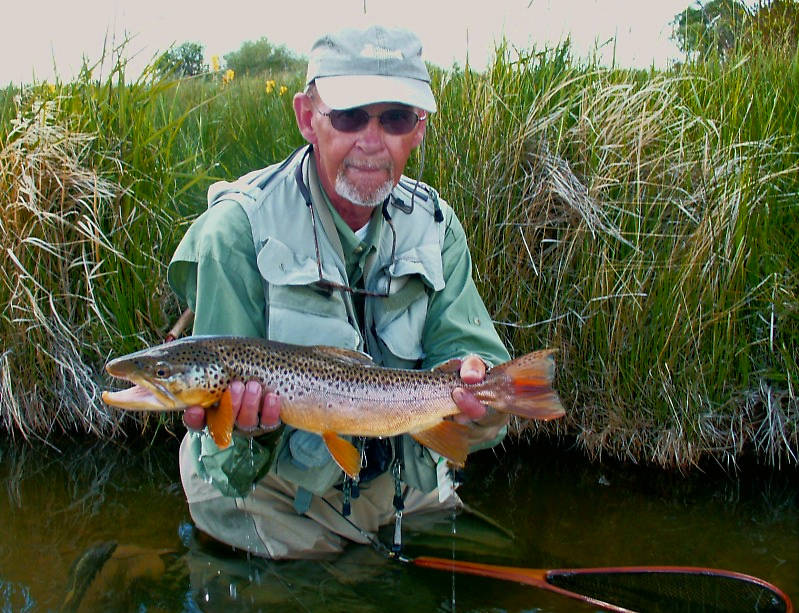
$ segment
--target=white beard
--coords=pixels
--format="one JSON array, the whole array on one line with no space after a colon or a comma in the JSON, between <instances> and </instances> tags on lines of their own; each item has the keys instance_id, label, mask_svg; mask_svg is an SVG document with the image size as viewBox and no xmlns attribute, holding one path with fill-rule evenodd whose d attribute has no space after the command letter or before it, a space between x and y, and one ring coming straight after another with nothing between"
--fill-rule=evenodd
<instances>
[{"instance_id":1,"label":"white beard","mask_svg":"<svg viewBox=\"0 0 799 613\"><path fill-rule=\"evenodd\" d=\"M393 182L390 178L376 188L370 190L365 192L351 183L342 170L338 174L336 178L335 189L336 193L350 202L355 205L369 208L373 208L381 204L389 195L393 189Z\"/></svg>"}]
</instances>

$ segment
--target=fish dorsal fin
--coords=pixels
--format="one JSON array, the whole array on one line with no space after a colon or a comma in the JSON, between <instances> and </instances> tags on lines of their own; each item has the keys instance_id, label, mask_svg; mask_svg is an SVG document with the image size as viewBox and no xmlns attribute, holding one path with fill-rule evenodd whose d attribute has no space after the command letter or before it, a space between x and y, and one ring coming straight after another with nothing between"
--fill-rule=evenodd
<instances>
[{"instance_id":1,"label":"fish dorsal fin","mask_svg":"<svg viewBox=\"0 0 799 613\"><path fill-rule=\"evenodd\" d=\"M322 437L332 457L343 471L350 477L354 479L358 477L360 471L361 457L360 453L351 443L332 431L326 431L322 433Z\"/></svg>"},{"instance_id":2,"label":"fish dorsal fin","mask_svg":"<svg viewBox=\"0 0 799 613\"><path fill-rule=\"evenodd\" d=\"M325 357L349 363L358 366L376 366L370 356L362 352L355 350L330 346L316 346L311 349L317 353Z\"/></svg>"},{"instance_id":3,"label":"fish dorsal fin","mask_svg":"<svg viewBox=\"0 0 799 613\"><path fill-rule=\"evenodd\" d=\"M457 358L453 358L433 368L434 372L451 374L455 374L459 373L462 361Z\"/></svg>"},{"instance_id":4,"label":"fish dorsal fin","mask_svg":"<svg viewBox=\"0 0 799 613\"><path fill-rule=\"evenodd\" d=\"M410 434L416 441L438 453L459 466L464 466L469 449L469 430L468 426L449 420L445 420L431 428Z\"/></svg>"},{"instance_id":5,"label":"fish dorsal fin","mask_svg":"<svg viewBox=\"0 0 799 613\"><path fill-rule=\"evenodd\" d=\"M221 449L227 448L232 443L232 433L234 422L231 394L228 387L223 393L218 403L210 407L206 408L206 421L209 432L217 446Z\"/></svg>"}]
</instances>

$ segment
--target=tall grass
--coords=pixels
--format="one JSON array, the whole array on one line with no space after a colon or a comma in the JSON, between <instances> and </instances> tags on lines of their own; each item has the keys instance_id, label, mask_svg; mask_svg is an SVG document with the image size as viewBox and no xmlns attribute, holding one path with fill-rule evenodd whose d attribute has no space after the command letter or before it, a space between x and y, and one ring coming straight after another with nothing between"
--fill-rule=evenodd
<instances>
[{"instance_id":1,"label":"tall grass","mask_svg":"<svg viewBox=\"0 0 799 613\"><path fill-rule=\"evenodd\" d=\"M108 76L92 80L89 66L75 83L31 86L15 93L13 118L4 127L0 152L0 189L3 193L0 234L4 256L0 270L0 332L4 347L0 362L0 419L9 433L47 437L51 432L85 430L105 435L115 432L121 417L103 407L99 395L104 383L99 373L110 353L133 348L154 339L179 309L163 281L165 263L182 232L175 199L195 182L207 176L206 169L195 167L192 156L175 152L175 141L190 110L170 104L166 94L175 84L156 81L148 71L136 83L125 83L125 62L118 55Z\"/></svg>"},{"instance_id":2,"label":"tall grass","mask_svg":"<svg viewBox=\"0 0 799 613\"><path fill-rule=\"evenodd\" d=\"M570 410L563 423L527 426L531 436L573 436L588 453L682 467L710 458L732 465L745 452L770 465L797 464L799 445L797 426L798 249L796 228L799 158L799 121L792 93L799 87L799 60L757 52L720 63L688 64L666 72L609 70L573 59L567 46L515 55L501 47L485 74L462 68L433 74L440 110L430 121L423 174L458 211L470 240L478 285L503 337L517 354L542 345L560 349L557 386ZM9 198L2 211L3 248L13 255L3 266L1 333L5 342L0 415L8 431L46 436L51 429L93 429L106 435L115 431L119 418L100 408L97 395L105 356L157 341L179 310L164 284L164 268L187 223L204 209L204 190L213 178L231 178L278 160L301 143L291 111L291 94L302 86L301 76L281 75L275 79L289 88L285 96L265 87L265 79L237 79L224 87L212 76L177 82L161 81L149 73L128 85L121 60L108 78L27 90L13 113L0 109L0 117L16 117L3 134L0 179ZM35 166L58 141L70 162ZM35 208L28 186L36 185ZM407 172L418 171L418 155Z\"/></svg>"},{"instance_id":3,"label":"tall grass","mask_svg":"<svg viewBox=\"0 0 799 613\"><path fill-rule=\"evenodd\" d=\"M429 146L429 175L455 203L471 237L481 289L507 341L518 351L551 344L560 348L559 387L571 409L564 424L532 425L536 432L571 432L589 453L684 467L709 455L729 464L747 450L771 465L797 461L797 264L796 234L799 145L796 129L797 60L745 56L726 64L694 64L667 73L610 71L590 65L576 65L564 47L512 60L503 48L486 78L466 72L440 80L441 109Z\"/></svg>"}]
</instances>

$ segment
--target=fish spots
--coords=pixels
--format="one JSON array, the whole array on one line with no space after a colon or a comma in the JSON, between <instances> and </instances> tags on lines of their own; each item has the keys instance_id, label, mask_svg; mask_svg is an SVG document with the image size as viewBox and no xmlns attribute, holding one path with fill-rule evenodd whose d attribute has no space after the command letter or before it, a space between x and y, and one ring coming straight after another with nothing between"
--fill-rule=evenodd
<instances>
[{"instance_id":1,"label":"fish spots","mask_svg":"<svg viewBox=\"0 0 799 613\"><path fill-rule=\"evenodd\" d=\"M386 402L413 406L419 398L449 397L446 389L459 380L456 374L383 368L355 352L324 347L305 347L257 339L232 337L188 337L137 354L137 361L154 366L157 361L168 363L174 373L167 386L176 395L198 389L212 391L216 397L227 389L233 379L258 382L277 393L289 402L300 402L305 406L335 411L342 407L374 407Z\"/></svg>"}]
</instances>

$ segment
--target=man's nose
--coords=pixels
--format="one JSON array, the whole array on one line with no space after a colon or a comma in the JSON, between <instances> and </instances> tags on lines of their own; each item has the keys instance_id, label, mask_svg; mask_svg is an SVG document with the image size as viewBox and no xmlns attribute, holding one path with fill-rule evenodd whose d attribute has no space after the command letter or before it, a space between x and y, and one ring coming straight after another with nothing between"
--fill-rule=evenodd
<instances>
[{"instance_id":1,"label":"man's nose","mask_svg":"<svg viewBox=\"0 0 799 613\"><path fill-rule=\"evenodd\" d=\"M381 124L379 116L372 116L364 128L359 133L359 140L365 145L375 147L382 146L385 133Z\"/></svg>"}]
</instances>

